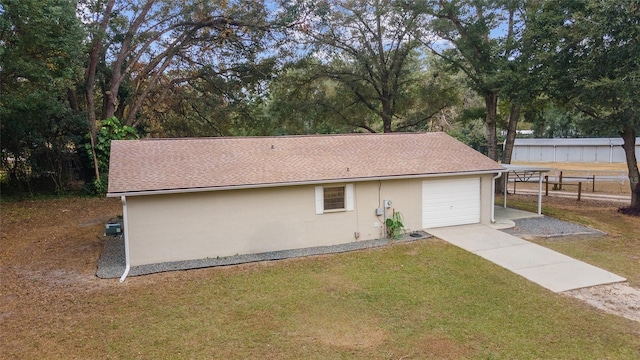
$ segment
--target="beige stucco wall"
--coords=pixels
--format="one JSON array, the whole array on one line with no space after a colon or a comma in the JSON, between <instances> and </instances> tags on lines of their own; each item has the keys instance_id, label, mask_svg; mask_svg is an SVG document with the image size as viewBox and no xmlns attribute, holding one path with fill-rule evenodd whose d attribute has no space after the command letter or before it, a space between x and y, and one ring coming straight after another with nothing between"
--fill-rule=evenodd
<instances>
[{"instance_id":1,"label":"beige stucco wall","mask_svg":"<svg viewBox=\"0 0 640 360\"><path fill-rule=\"evenodd\" d=\"M180 194L139 196L127 197L129 247L132 266L161 262L217 257L338 244L384 237L382 223L384 218L375 216L375 209L381 207L384 199L392 200L393 208L403 213L406 229L417 230L421 228L421 188L423 179L408 180L374 181L354 183L355 210L321 214L317 215L315 211L315 186L306 185L270 188L218 191ZM491 198L491 176L483 176L481 187L483 200L482 223L490 222L490 209L487 205ZM392 208L386 212L391 217Z\"/></svg>"},{"instance_id":2,"label":"beige stucco wall","mask_svg":"<svg viewBox=\"0 0 640 360\"><path fill-rule=\"evenodd\" d=\"M480 188L481 194L481 224L491 224L491 212L494 205L493 200L493 186L492 188L494 174L489 175L485 175L481 176Z\"/></svg>"}]
</instances>

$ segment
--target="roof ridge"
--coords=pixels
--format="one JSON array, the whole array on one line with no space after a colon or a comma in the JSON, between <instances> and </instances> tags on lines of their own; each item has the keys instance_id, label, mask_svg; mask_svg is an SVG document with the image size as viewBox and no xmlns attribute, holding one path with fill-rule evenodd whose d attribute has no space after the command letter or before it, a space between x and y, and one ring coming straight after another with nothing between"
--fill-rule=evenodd
<instances>
[{"instance_id":1,"label":"roof ridge","mask_svg":"<svg viewBox=\"0 0 640 360\"><path fill-rule=\"evenodd\" d=\"M298 138L308 138L331 137L363 136L386 136L399 135L403 136L414 135L419 135L444 134L444 132L439 131L437 132L403 132L381 133L351 133L329 134L312 134L290 135L279 135L257 136L224 136L216 137L212 136L208 137L186 137L164 138L146 138L138 139L141 141L156 141L179 140L189 141L190 140L203 140L226 139L275 139Z\"/></svg>"}]
</instances>

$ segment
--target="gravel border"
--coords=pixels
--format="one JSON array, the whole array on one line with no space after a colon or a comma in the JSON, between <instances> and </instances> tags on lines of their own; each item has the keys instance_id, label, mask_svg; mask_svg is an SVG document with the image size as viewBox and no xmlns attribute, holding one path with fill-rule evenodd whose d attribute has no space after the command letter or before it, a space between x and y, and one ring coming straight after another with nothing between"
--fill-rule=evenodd
<instances>
[{"instance_id":1,"label":"gravel border","mask_svg":"<svg viewBox=\"0 0 640 360\"><path fill-rule=\"evenodd\" d=\"M171 271L233 265L253 262L277 260L290 258L339 253L385 246L394 243L404 243L433 237L425 232L420 231L421 238L414 238L407 235L404 239L395 240L383 239L360 241L337 245L268 252L256 254L240 255L218 258L208 258L184 261L167 262L147 265L135 266L131 268L128 276L136 276ZM516 226L502 231L509 234L520 237L527 236L551 238L572 235L607 235L604 232L581 225L544 216L542 217L526 218L514 220ZM124 240L122 236L108 238L98 261L96 276L104 279L119 278L125 271L125 261Z\"/></svg>"},{"instance_id":2,"label":"gravel border","mask_svg":"<svg viewBox=\"0 0 640 360\"><path fill-rule=\"evenodd\" d=\"M136 276L171 271L233 265L253 262L277 260L291 258L318 255L339 253L385 246L395 243L407 243L432 237L432 235L420 231L412 233L418 233L421 237L412 237L408 235L404 238L395 240L383 239L368 240L336 245L277 251L245 255L239 255L217 258L209 258L134 266L130 270L128 276ZM125 259L124 240L122 236L108 238L98 261L96 276L105 279L120 278L125 271Z\"/></svg>"},{"instance_id":3,"label":"gravel border","mask_svg":"<svg viewBox=\"0 0 640 360\"><path fill-rule=\"evenodd\" d=\"M123 236L108 236L106 240L102 251L98 260L97 267L96 276L103 279L116 278L120 277L124 272L126 265L124 240Z\"/></svg>"},{"instance_id":4,"label":"gravel border","mask_svg":"<svg viewBox=\"0 0 640 360\"><path fill-rule=\"evenodd\" d=\"M527 218L514 220L515 224L515 227L507 229L503 229L502 231L509 234L520 237L525 236L542 237L546 238L559 237L570 235L606 235L606 233L602 231L578 224L564 221L546 216L541 217Z\"/></svg>"}]
</instances>

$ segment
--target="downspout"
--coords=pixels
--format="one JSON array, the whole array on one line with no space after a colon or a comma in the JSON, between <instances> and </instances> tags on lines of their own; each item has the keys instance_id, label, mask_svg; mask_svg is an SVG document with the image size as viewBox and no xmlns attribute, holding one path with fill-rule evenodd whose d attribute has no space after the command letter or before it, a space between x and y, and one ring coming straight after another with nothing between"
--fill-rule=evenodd
<instances>
[{"instance_id":1,"label":"downspout","mask_svg":"<svg viewBox=\"0 0 640 360\"><path fill-rule=\"evenodd\" d=\"M124 234L125 256L125 264L126 262L125 270L123 274L120 278L120 283L124 282L129 273L130 269L130 261L129 244L128 221L127 204L125 196L121 196L121 200L123 205L123 220Z\"/></svg>"},{"instance_id":2,"label":"downspout","mask_svg":"<svg viewBox=\"0 0 640 360\"><path fill-rule=\"evenodd\" d=\"M495 181L502 176L503 172L499 172L496 176L492 178L491 199L491 212L490 210L491 216L491 220L490 218L491 223L495 223L496 222L495 217ZM507 185L509 184L505 184L505 189Z\"/></svg>"}]
</instances>

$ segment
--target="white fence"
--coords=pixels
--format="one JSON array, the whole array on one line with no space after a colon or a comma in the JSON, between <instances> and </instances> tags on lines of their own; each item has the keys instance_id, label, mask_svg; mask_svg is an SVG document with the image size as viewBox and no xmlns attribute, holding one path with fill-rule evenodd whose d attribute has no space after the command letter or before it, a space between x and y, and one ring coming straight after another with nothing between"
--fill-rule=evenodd
<instances>
[{"instance_id":1,"label":"white fence","mask_svg":"<svg viewBox=\"0 0 640 360\"><path fill-rule=\"evenodd\" d=\"M623 142L622 138L581 138L579 139L516 139L511 161L534 162L598 162L615 163L626 162L625 150L622 148ZM640 160L640 138L636 138L636 157Z\"/></svg>"}]
</instances>

